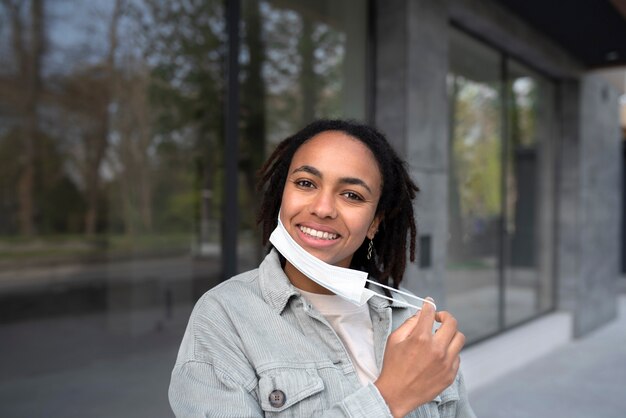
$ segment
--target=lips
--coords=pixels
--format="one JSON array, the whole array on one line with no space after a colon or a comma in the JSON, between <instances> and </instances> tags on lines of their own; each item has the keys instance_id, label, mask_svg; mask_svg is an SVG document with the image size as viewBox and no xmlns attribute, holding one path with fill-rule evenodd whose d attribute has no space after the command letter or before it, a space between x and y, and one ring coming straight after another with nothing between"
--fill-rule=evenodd
<instances>
[{"instance_id":1,"label":"lips","mask_svg":"<svg viewBox=\"0 0 626 418\"><path fill-rule=\"evenodd\" d=\"M311 237L323 240L335 240L340 236L335 233L331 233L324 231L315 230L315 229L299 225L299 228L301 232Z\"/></svg>"}]
</instances>

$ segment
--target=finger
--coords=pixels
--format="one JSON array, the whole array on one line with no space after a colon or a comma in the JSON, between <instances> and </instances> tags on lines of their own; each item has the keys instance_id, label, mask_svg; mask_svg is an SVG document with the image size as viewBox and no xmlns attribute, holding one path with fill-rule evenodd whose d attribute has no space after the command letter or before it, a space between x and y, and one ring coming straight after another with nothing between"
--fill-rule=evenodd
<instances>
[{"instance_id":1,"label":"finger","mask_svg":"<svg viewBox=\"0 0 626 418\"><path fill-rule=\"evenodd\" d=\"M459 332L457 332L452 339L448 347L448 353L454 355L459 355L465 343L465 337L463 333Z\"/></svg>"},{"instance_id":2,"label":"finger","mask_svg":"<svg viewBox=\"0 0 626 418\"><path fill-rule=\"evenodd\" d=\"M431 335L432 331L436 313L434 307L429 303L423 303L418 322L413 329L413 333L427 333ZM432 298L426 298L432 301Z\"/></svg>"},{"instance_id":3,"label":"finger","mask_svg":"<svg viewBox=\"0 0 626 418\"><path fill-rule=\"evenodd\" d=\"M436 312L435 319L441 323L435 335L435 338L444 344L449 345L452 340L457 332L458 331L456 319L449 313L445 311Z\"/></svg>"}]
</instances>

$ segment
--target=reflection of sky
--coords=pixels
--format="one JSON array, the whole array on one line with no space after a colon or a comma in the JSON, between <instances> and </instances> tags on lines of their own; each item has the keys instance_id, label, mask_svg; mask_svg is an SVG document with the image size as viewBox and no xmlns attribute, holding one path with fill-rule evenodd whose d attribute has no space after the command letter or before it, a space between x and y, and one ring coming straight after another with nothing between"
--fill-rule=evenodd
<instances>
[{"instance_id":1,"label":"reflection of sky","mask_svg":"<svg viewBox=\"0 0 626 418\"><path fill-rule=\"evenodd\" d=\"M107 32L114 4L114 0L102 1L56 0L44 2L45 53L43 59L42 71L44 76L55 74L71 72L76 66L93 64L102 60L106 53L108 40ZM0 28L0 49L2 56L2 61L14 60L11 43L11 27L8 14L2 6L2 12ZM30 4L26 1L22 8L22 17L25 35L30 31ZM25 37L24 42L29 42Z\"/></svg>"},{"instance_id":2,"label":"reflection of sky","mask_svg":"<svg viewBox=\"0 0 626 418\"><path fill-rule=\"evenodd\" d=\"M515 95L515 101L518 106L527 107L531 107L533 103L531 95L535 87L535 82L533 78L529 77L518 77L513 83L513 88Z\"/></svg>"},{"instance_id":3,"label":"reflection of sky","mask_svg":"<svg viewBox=\"0 0 626 418\"><path fill-rule=\"evenodd\" d=\"M108 30L116 0L83 1L79 0L55 0L44 2L46 46L42 71L44 77L63 74L67 75L81 68L102 62L107 56L109 38ZM300 72L300 57L298 51L298 43L302 28L301 16L293 10L272 8L268 3L262 2L260 8L263 21L267 60L262 71L271 94L279 94L292 88ZM123 55L143 55L150 66L164 60L157 49L153 49L145 57L146 37L171 30L166 27L155 28L149 23L150 17L143 0L127 0L122 3L129 5L138 12L133 18L124 13L118 28L119 43L116 54L118 58ZM322 22L315 22L312 36L315 44L315 73L323 75L335 68L343 59L346 34L337 32ZM0 27L0 49L5 59L11 55L10 27L7 16L2 16ZM209 25L215 34L222 34L224 22L221 15L217 12L215 16L207 16L203 23ZM240 61L244 64L249 60L247 46L244 42L241 49ZM189 64L183 57L174 57L176 66L182 69ZM27 33L30 5L26 2L23 12ZM183 33L192 26L174 22ZM163 8L177 9L176 2ZM187 35L188 40L195 38L192 33Z\"/></svg>"},{"instance_id":4,"label":"reflection of sky","mask_svg":"<svg viewBox=\"0 0 626 418\"><path fill-rule=\"evenodd\" d=\"M520 77L515 79L513 86L514 91L519 94L528 95L534 87L534 80L530 77Z\"/></svg>"},{"instance_id":5,"label":"reflection of sky","mask_svg":"<svg viewBox=\"0 0 626 418\"><path fill-rule=\"evenodd\" d=\"M89 1L73 0L56 0L45 3L47 45L44 68L44 74L50 74L69 73L81 67L97 64L105 59L109 49L109 28L115 3L114 0ZM123 12L117 30L118 41L117 55L132 52L137 53L137 44L140 40L140 36L132 35L133 29L129 24L129 20ZM140 13L145 11L142 0L128 0L123 3L128 11L130 6L140 14L146 24L147 13Z\"/></svg>"},{"instance_id":6,"label":"reflection of sky","mask_svg":"<svg viewBox=\"0 0 626 418\"><path fill-rule=\"evenodd\" d=\"M302 33L303 25L301 15L295 11L284 8L274 8L267 3L261 3L260 10L262 15L263 35L266 46L265 52L267 61L263 69L263 74L269 94L279 95L294 88L301 71L301 58L298 46ZM314 73L323 76L335 69L343 61L346 38L346 34L337 31L322 21L314 21L311 36L314 47ZM244 43L240 58L244 64L248 60L248 51ZM359 39L361 34L351 34Z\"/></svg>"},{"instance_id":7,"label":"reflection of sky","mask_svg":"<svg viewBox=\"0 0 626 418\"><path fill-rule=\"evenodd\" d=\"M89 2L77 0L57 0L46 3L47 31L48 42L45 69L45 73L65 73L74 69L76 64L88 65L101 61L107 51L107 24L110 20L114 3L113 1L105 1Z\"/></svg>"},{"instance_id":8,"label":"reflection of sky","mask_svg":"<svg viewBox=\"0 0 626 418\"><path fill-rule=\"evenodd\" d=\"M9 56L8 51L10 47L10 28L8 20L9 19L5 10L4 6L0 6L0 63L3 63L0 66L0 74L10 70L6 65Z\"/></svg>"}]
</instances>

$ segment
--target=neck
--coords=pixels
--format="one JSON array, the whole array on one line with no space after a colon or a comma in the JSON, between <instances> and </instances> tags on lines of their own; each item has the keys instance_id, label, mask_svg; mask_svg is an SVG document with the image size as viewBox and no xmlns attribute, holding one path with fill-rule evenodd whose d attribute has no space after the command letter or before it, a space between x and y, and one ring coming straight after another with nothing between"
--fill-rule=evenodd
<instances>
[{"instance_id":1,"label":"neck","mask_svg":"<svg viewBox=\"0 0 626 418\"><path fill-rule=\"evenodd\" d=\"M334 294L334 293L310 279L303 274L294 266L287 260L285 262L284 271L290 281L293 285L299 289L312 293L323 294Z\"/></svg>"}]
</instances>

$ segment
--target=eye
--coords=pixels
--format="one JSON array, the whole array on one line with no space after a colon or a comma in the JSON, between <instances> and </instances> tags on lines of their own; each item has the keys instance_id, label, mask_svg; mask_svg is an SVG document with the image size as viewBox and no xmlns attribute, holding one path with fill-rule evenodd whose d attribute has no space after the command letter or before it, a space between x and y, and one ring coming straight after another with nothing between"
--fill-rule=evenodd
<instances>
[{"instance_id":1,"label":"eye","mask_svg":"<svg viewBox=\"0 0 626 418\"><path fill-rule=\"evenodd\" d=\"M303 188L313 188L314 186L314 184L310 181L305 179L302 179L294 181L294 184L296 184L296 186Z\"/></svg>"},{"instance_id":2,"label":"eye","mask_svg":"<svg viewBox=\"0 0 626 418\"><path fill-rule=\"evenodd\" d=\"M349 192L345 192L342 194L350 200L358 201L362 201L364 200L361 196L354 192L348 191Z\"/></svg>"}]
</instances>

